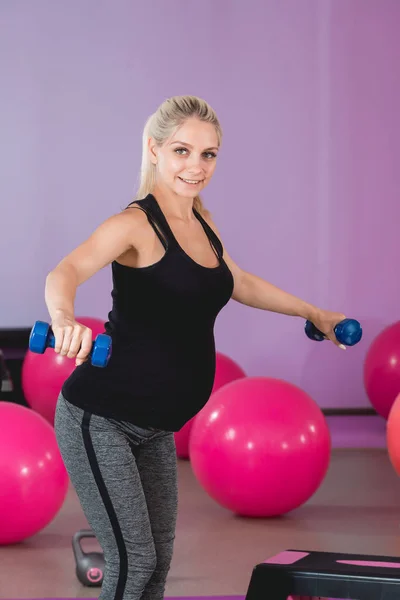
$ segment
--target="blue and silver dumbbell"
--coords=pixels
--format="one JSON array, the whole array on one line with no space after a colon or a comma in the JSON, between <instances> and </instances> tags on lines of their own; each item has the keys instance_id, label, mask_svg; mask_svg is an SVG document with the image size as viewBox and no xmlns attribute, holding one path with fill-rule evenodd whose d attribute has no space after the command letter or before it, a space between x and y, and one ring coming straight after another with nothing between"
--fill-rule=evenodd
<instances>
[{"instance_id":1,"label":"blue and silver dumbbell","mask_svg":"<svg viewBox=\"0 0 400 600\"><path fill-rule=\"evenodd\" d=\"M41 321L36 321L31 331L29 341L29 350L34 353L43 354L47 348L55 348L55 337L48 323ZM107 365L111 355L112 345L112 341L110 336L106 334L98 334L94 342L93 343L91 353L90 351L91 364L96 367L104 367Z\"/></svg>"},{"instance_id":2,"label":"blue and silver dumbbell","mask_svg":"<svg viewBox=\"0 0 400 600\"><path fill-rule=\"evenodd\" d=\"M353 346L361 340L362 336L362 328L358 320L346 318L335 326L334 331L336 337L340 343L346 346ZM318 341L322 341L326 339L325 335L321 331L317 329L313 323L307 320L305 326L305 333L311 340Z\"/></svg>"}]
</instances>

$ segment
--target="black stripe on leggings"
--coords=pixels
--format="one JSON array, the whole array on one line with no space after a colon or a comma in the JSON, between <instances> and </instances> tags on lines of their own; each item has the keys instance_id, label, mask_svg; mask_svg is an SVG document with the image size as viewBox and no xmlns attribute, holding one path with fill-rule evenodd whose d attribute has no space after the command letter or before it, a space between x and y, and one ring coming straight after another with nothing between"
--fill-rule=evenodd
<instances>
[{"instance_id":1,"label":"black stripe on leggings","mask_svg":"<svg viewBox=\"0 0 400 600\"><path fill-rule=\"evenodd\" d=\"M127 580L128 570L128 565L127 552L119 522L101 472L93 445L89 429L91 417L91 413L85 411L82 420L81 426L84 444L87 454L92 472L101 497L110 520L111 525L116 541L120 559L120 570L114 600L118 600L122 599L124 593Z\"/></svg>"}]
</instances>

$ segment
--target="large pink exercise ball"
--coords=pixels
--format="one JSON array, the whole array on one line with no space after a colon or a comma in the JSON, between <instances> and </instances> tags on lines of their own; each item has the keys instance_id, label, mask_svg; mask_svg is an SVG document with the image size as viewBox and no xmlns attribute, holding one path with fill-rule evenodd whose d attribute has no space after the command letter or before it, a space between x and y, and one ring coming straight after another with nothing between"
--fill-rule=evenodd
<instances>
[{"instance_id":1,"label":"large pink exercise ball","mask_svg":"<svg viewBox=\"0 0 400 600\"><path fill-rule=\"evenodd\" d=\"M308 500L316 491L325 477L330 461L331 441L328 427L321 410L313 399L301 389L285 381L264 377L249 377L228 384L215 393L207 405L198 416L193 426L190 444L191 463L196 478L209 495L222 506L242 516L269 517L281 515L298 507Z\"/></svg>"},{"instance_id":2,"label":"large pink exercise ball","mask_svg":"<svg viewBox=\"0 0 400 600\"><path fill-rule=\"evenodd\" d=\"M43 417L29 408L9 402L0 402L0 424L1 428L0 443L0 545L17 543L37 533L52 521L62 506L68 491L69 479L56 440L54 429Z\"/></svg>"},{"instance_id":3,"label":"large pink exercise ball","mask_svg":"<svg viewBox=\"0 0 400 600\"><path fill-rule=\"evenodd\" d=\"M385 328L374 340L368 350L364 364L364 383L367 394L372 405L375 409L382 417L387 418L389 414L396 397L400 392L400 321Z\"/></svg>"},{"instance_id":4,"label":"large pink exercise ball","mask_svg":"<svg viewBox=\"0 0 400 600\"><path fill-rule=\"evenodd\" d=\"M43 416L49 423L54 424L54 419L56 403L64 381L68 378L75 368L75 360L66 357L56 353L54 349L48 348L44 354L36 354L28 350L25 355L22 368L22 387L25 398L30 407ZM104 333L104 321L95 318L87 317L76 317L77 321L93 330L93 340L100 333Z\"/></svg>"},{"instance_id":5,"label":"large pink exercise ball","mask_svg":"<svg viewBox=\"0 0 400 600\"><path fill-rule=\"evenodd\" d=\"M216 357L216 370L212 394L226 384L230 382L246 376L246 375L242 368L232 359L224 354L217 352ZM177 456L182 459L189 459L189 445L191 432L195 418L197 417L194 417L184 425L179 431L174 434L176 447Z\"/></svg>"}]
</instances>

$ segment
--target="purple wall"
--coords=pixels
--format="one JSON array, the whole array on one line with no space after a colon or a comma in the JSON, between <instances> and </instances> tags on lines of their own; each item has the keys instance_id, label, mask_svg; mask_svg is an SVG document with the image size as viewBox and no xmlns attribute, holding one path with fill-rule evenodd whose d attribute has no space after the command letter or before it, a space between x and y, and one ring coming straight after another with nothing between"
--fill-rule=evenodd
<instances>
[{"instance_id":1,"label":"purple wall","mask_svg":"<svg viewBox=\"0 0 400 600\"><path fill-rule=\"evenodd\" d=\"M399 0L302 0L273 0L253 2L203 0L202 4L173 0L166 2L54 2L47 0L32 2L2 0L0 8L0 67L1 195L2 221L0 241L2 288L0 326L29 326L36 318L48 318L43 299L44 276L64 254L82 241L99 222L131 201L140 164L141 134L145 118L169 95L190 93L205 97L217 109L226 135L215 179L204 195L233 258L243 267L312 302L362 320L365 332L364 343L344 353L327 343L315 344L305 338L301 321L230 303L221 315L216 329L218 349L236 359L248 373L282 377L304 387L323 406L368 406L362 383L362 363L369 341L385 325L399 318L398 240L400 172L398 147L400 136L400 39L398 33L400 6ZM105 318L110 307L110 272L106 268L78 291L77 312Z\"/></svg>"}]
</instances>

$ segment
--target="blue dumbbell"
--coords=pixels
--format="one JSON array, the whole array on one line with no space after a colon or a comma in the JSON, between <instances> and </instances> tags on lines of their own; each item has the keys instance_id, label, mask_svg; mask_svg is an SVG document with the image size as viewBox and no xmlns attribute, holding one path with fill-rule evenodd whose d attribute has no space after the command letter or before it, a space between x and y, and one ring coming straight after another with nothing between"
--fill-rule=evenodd
<instances>
[{"instance_id":1,"label":"blue dumbbell","mask_svg":"<svg viewBox=\"0 0 400 600\"><path fill-rule=\"evenodd\" d=\"M35 353L43 354L47 348L55 348L55 337L48 323L37 320L31 331L29 341L29 350ZM94 342L93 343L91 353L90 351L91 364L96 367L104 367L107 365L111 355L112 343L111 337L105 334L98 334Z\"/></svg>"},{"instance_id":2,"label":"blue dumbbell","mask_svg":"<svg viewBox=\"0 0 400 600\"><path fill-rule=\"evenodd\" d=\"M360 324L357 320L346 318L336 325L334 329L335 335L340 343L346 346L353 346L361 340L362 336L362 329ZM323 333L315 327L313 323L307 320L305 326L305 333L311 340L318 341L322 341L326 339Z\"/></svg>"}]
</instances>

